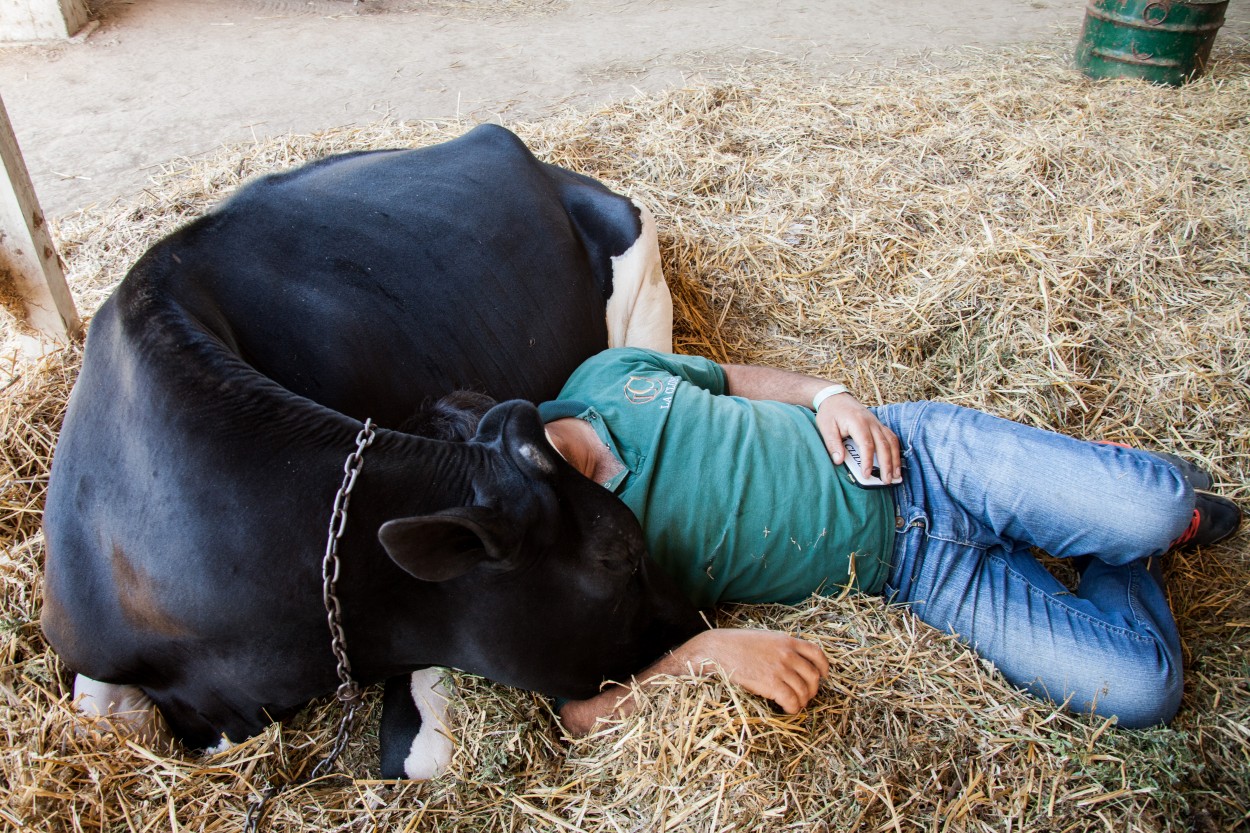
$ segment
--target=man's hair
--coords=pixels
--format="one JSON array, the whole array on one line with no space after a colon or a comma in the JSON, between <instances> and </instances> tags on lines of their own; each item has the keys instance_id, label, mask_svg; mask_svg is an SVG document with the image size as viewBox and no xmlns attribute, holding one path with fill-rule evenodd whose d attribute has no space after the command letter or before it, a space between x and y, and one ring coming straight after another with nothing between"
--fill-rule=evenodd
<instances>
[{"instance_id":1,"label":"man's hair","mask_svg":"<svg viewBox=\"0 0 1250 833\"><path fill-rule=\"evenodd\" d=\"M464 390L451 393L432 403L428 402L399 426L399 431L435 439L454 441L464 441L474 437L481 418L497 403L493 398L474 391Z\"/></svg>"}]
</instances>

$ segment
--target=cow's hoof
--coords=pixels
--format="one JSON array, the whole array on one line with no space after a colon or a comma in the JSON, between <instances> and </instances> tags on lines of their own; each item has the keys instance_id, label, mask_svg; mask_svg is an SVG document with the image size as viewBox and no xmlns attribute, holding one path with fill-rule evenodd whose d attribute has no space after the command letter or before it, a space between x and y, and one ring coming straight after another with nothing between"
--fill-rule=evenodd
<instances>
[{"instance_id":1,"label":"cow's hoof","mask_svg":"<svg viewBox=\"0 0 1250 833\"><path fill-rule=\"evenodd\" d=\"M441 774L448 768L454 746L448 724L449 690L443 677L445 669L434 667L412 673L410 688L413 701L421 715L421 726L411 745L403 766L406 777L413 780L426 780L434 778Z\"/></svg>"},{"instance_id":2,"label":"cow's hoof","mask_svg":"<svg viewBox=\"0 0 1250 833\"><path fill-rule=\"evenodd\" d=\"M154 747L167 747L173 744L173 738L154 703L139 687L104 683L81 675L76 675L74 687L74 706L79 715L96 727L128 737L145 746Z\"/></svg>"}]
</instances>

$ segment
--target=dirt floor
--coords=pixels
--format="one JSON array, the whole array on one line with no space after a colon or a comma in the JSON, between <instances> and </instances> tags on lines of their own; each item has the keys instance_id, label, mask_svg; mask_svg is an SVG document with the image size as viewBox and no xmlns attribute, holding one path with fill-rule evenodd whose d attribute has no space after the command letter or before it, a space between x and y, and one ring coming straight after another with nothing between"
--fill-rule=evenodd
<instances>
[{"instance_id":1,"label":"dirt floor","mask_svg":"<svg viewBox=\"0 0 1250 833\"><path fill-rule=\"evenodd\" d=\"M531 119L570 104L590 104L690 81L725 67L765 61L794 62L818 74L832 74L955 45L990 46L1076 32L1084 13L1081 0L886 0L858 5L799 0L770 3L753 0L264 0L103 0L94 4L99 26L78 42L0 48L0 87L45 211L54 216L138 191L154 168L172 158L203 153L225 144L287 132L306 132L382 118ZM1250 9L1231 9L1221 38L1250 35Z\"/></svg>"}]
</instances>

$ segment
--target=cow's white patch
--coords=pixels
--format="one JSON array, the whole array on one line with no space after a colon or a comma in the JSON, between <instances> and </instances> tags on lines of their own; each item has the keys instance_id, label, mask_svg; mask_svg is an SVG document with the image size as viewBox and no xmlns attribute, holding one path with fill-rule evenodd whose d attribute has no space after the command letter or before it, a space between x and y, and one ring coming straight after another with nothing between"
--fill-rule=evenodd
<instances>
[{"instance_id":1,"label":"cow's white patch","mask_svg":"<svg viewBox=\"0 0 1250 833\"><path fill-rule=\"evenodd\" d=\"M442 668L433 667L412 673L410 689L413 700L421 716L422 722L420 730L412 742L409 753L404 762L404 773L411 780L427 780L433 778L445 771L451 759L453 745L447 720L449 693Z\"/></svg>"},{"instance_id":2,"label":"cow's white patch","mask_svg":"<svg viewBox=\"0 0 1250 833\"><path fill-rule=\"evenodd\" d=\"M235 744L223 735L220 740L216 745L205 750L205 755L210 756L226 752L233 748Z\"/></svg>"},{"instance_id":3,"label":"cow's white patch","mask_svg":"<svg viewBox=\"0 0 1250 833\"><path fill-rule=\"evenodd\" d=\"M641 233L633 245L622 254L611 259L613 270L613 291L606 308L609 347L631 346L646 348L662 352L672 352L672 299L662 270L655 222L649 210L637 200L633 200L641 215Z\"/></svg>"},{"instance_id":4,"label":"cow's white patch","mask_svg":"<svg viewBox=\"0 0 1250 833\"><path fill-rule=\"evenodd\" d=\"M81 675L76 675L73 692L75 709L82 716L90 719L108 730L128 735L144 745L164 745L172 741L172 737L166 728L155 704L139 687L104 683Z\"/></svg>"}]
</instances>

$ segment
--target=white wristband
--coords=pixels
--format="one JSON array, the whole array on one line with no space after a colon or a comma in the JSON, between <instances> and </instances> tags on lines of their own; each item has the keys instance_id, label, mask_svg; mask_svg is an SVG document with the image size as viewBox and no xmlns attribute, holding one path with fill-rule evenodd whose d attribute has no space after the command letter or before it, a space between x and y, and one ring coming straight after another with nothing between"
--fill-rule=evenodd
<instances>
[{"instance_id":1,"label":"white wristband","mask_svg":"<svg viewBox=\"0 0 1250 833\"><path fill-rule=\"evenodd\" d=\"M821 405L828 398L838 394L849 393L848 389L844 385L838 384L833 384L824 388L816 393L812 401L812 407L813 411L818 412Z\"/></svg>"}]
</instances>

